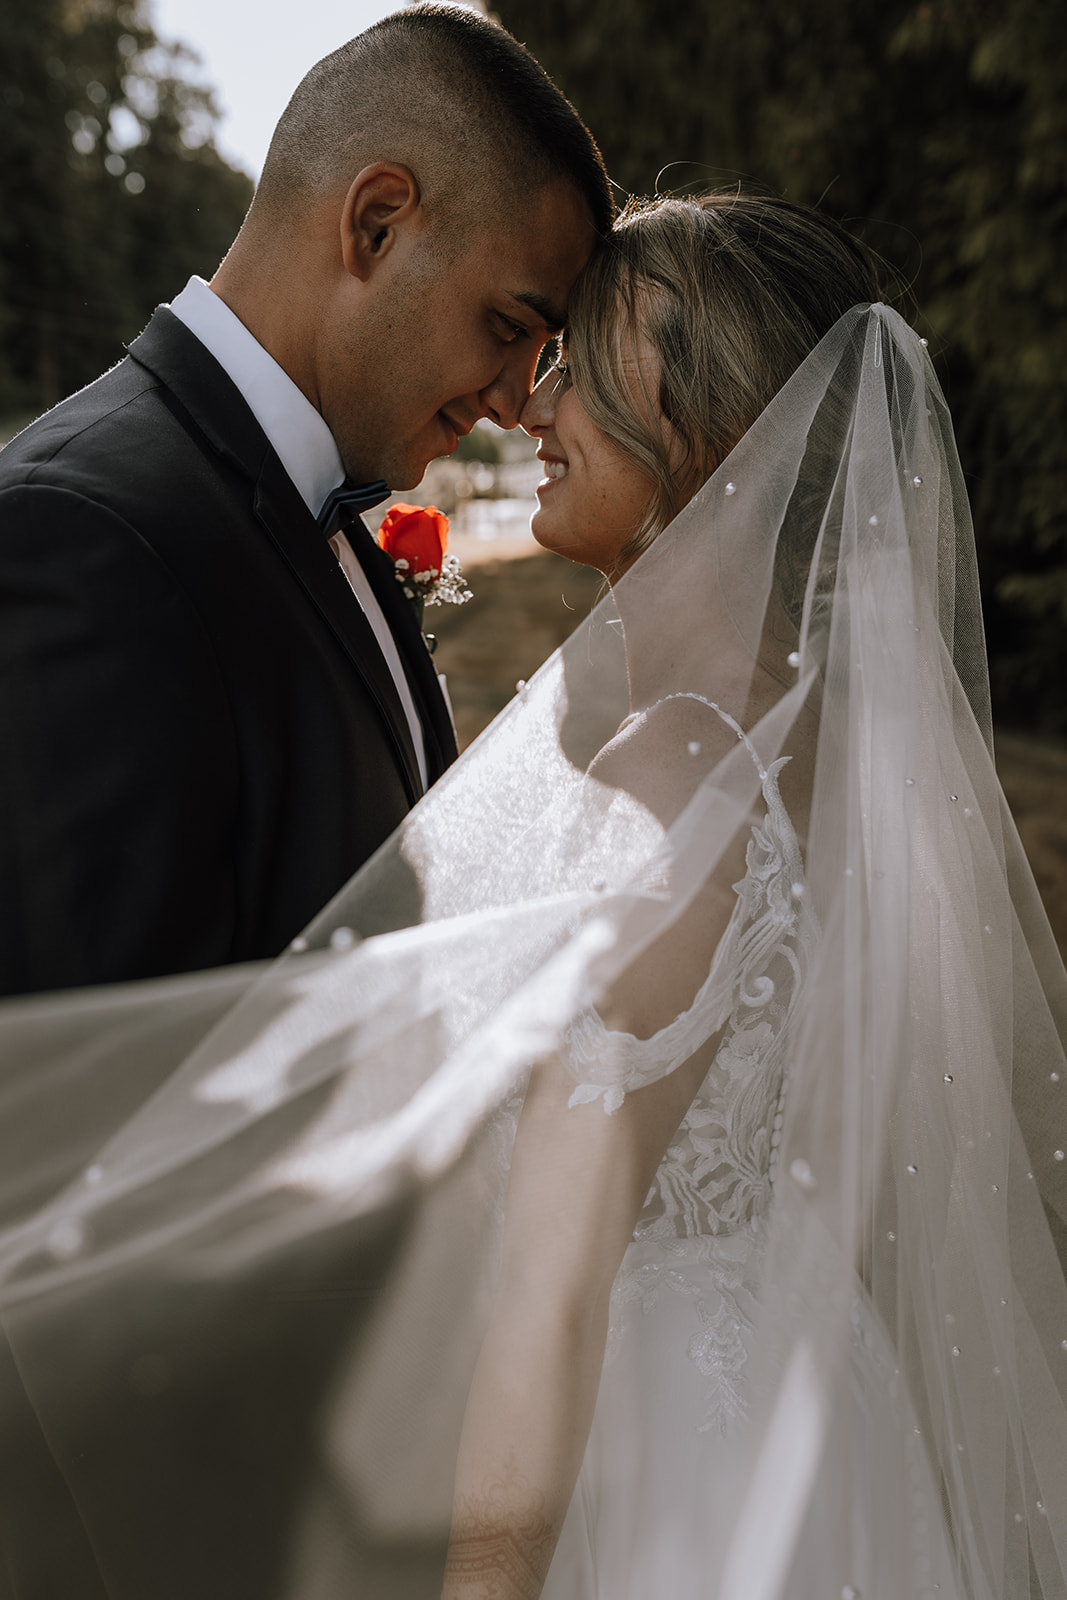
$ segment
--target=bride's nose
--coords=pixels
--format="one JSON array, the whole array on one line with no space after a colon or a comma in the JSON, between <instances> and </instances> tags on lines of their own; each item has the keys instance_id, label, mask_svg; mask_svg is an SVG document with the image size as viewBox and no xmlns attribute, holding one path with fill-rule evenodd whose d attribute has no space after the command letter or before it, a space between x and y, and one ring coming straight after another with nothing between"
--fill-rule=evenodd
<instances>
[{"instance_id":1,"label":"bride's nose","mask_svg":"<svg viewBox=\"0 0 1067 1600\"><path fill-rule=\"evenodd\" d=\"M524 431L536 438L541 431L551 426L555 419L559 373L551 368L534 388L527 401L520 415L519 422Z\"/></svg>"}]
</instances>

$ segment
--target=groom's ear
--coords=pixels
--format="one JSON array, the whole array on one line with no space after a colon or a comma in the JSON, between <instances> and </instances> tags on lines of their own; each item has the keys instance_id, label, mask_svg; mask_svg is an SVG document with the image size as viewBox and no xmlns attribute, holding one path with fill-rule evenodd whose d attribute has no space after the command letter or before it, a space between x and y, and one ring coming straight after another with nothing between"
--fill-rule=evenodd
<instances>
[{"instance_id":1,"label":"groom's ear","mask_svg":"<svg viewBox=\"0 0 1067 1600\"><path fill-rule=\"evenodd\" d=\"M395 249L398 239L411 227L420 225L421 194L418 182L410 168L400 163L382 161L366 167L355 177L346 195L341 218L341 242L344 267L353 276L366 282L376 266Z\"/></svg>"}]
</instances>

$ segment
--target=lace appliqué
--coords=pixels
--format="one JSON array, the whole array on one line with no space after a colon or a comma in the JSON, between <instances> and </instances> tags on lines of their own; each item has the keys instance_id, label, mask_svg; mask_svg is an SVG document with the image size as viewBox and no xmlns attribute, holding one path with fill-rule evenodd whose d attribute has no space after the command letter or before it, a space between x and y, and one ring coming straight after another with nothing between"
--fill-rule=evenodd
<instances>
[{"instance_id":1,"label":"lace appliqu\u00e9","mask_svg":"<svg viewBox=\"0 0 1067 1600\"><path fill-rule=\"evenodd\" d=\"M747 1413L744 1373L753 1321L750 1309L755 1303L763 1238L762 1219L755 1219L728 1236L649 1241L637 1239L630 1246L612 1289L606 1361L613 1360L633 1317L653 1312L661 1292L682 1296L691 1303L697 1326L685 1346L687 1355L705 1380L705 1412L697 1431L727 1433L731 1425L745 1421Z\"/></svg>"},{"instance_id":2,"label":"lace appliqu\u00e9","mask_svg":"<svg viewBox=\"0 0 1067 1600\"><path fill-rule=\"evenodd\" d=\"M708 977L688 1011L647 1041L607 1029L594 1009L585 1010L569 1028L563 1059L578 1083L570 1103L585 1103L603 1095L604 1112L613 1113L628 1092L675 1071L707 1039L723 1028L723 1038L703 1082L660 1165L613 1289L609 1352L617 1343L631 1306L649 1311L664 1286L693 1300L699 1325L687 1353L708 1380L706 1427L724 1428L745 1415L743 1372L750 1319L746 1306L754 1292L762 1243L762 1218L768 1203L782 1118L786 1026L799 996L816 923L805 899L800 846L779 794L777 779L786 757L764 769L753 746L734 720L706 700L750 750L759 772L767 814L754 826L746 853L746 874L734 887L738 900Z\"/></svg>"}]
</instances>

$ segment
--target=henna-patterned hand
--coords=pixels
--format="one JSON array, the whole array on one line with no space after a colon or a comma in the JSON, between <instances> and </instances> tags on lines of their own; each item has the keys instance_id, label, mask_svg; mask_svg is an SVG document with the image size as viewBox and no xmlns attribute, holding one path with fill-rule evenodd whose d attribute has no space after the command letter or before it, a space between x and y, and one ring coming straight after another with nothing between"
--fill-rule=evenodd
<instances>
[{"instance_id":1,"label":"henna-patterned hand","mask_svg":"<svg viewBox=\"0 0 1067 1600\"><path fill-rule=\"evenodd\" d=\"M523 1477L511 1459L502 1474L488 1479L480 1496L464 1495L456 1498L442 1600L538 1600L550 1565L558 1533L547 1514L546 1497Z\"/></svg>"}]
</instances>

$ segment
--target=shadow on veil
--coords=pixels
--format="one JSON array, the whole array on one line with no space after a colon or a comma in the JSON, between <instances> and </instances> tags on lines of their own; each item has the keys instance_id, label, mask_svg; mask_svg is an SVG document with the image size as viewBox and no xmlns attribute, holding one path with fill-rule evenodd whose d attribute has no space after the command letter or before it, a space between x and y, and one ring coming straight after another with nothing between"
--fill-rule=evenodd
<instances>
[{"instance_id":1,"label":"shadow on veil","mask_svg":"<svg viewBox=\"0 0 1067 1600\"><path fill-rule=\"evenodd\" d=\"M277 1104L213 1138L201 1131L196 1159L185 1150L172 1174L159 1154L160 1104L191 1061L230 1053L236 1029L246 1050L258 1051L294 1004L293 973L282 964L11 1003L2 1008L7 1048L0 1097L2 1222L17 1237L22 1218L50 1217L45 1233L26 1243L20 1270L27 1277L54 1276L56 1286L4 1315L7 1343L0 1353L0 1422L5 1568L18 1593L92 1600L107 1594L269 1596L291 1593L292 1564L309 1506L330 1508L337 1492L323 1447L324 1419L346 1367L356 1362L413 1228L413 1196L386 1198L350 1219L280 1239L273 1220L289 1201L264 1175L326 1116L338 1089L324 1062L346 1051L345 1029L317 1039L291 1058ZM386 1561L391 1592L404 1593L404 1571L421 1573L419 1593L430 1592L444 1558L442 1529L421 1548L407 1527L401 1549L391 1550L389 1534L360 1529L359 1508L347 1495L344 1519L349 1574L372 1582L374 1565ZM106 1195L108 1151L126 1177L86 1218L68 1198L86 1186ZM182 1257L188 1235L210 1233L216 1264ZM249 1254L238 1243L250 1235L268 1245ZM234 1194L235 1171L249 1194Z\"/></svg>"}]
</instances>

